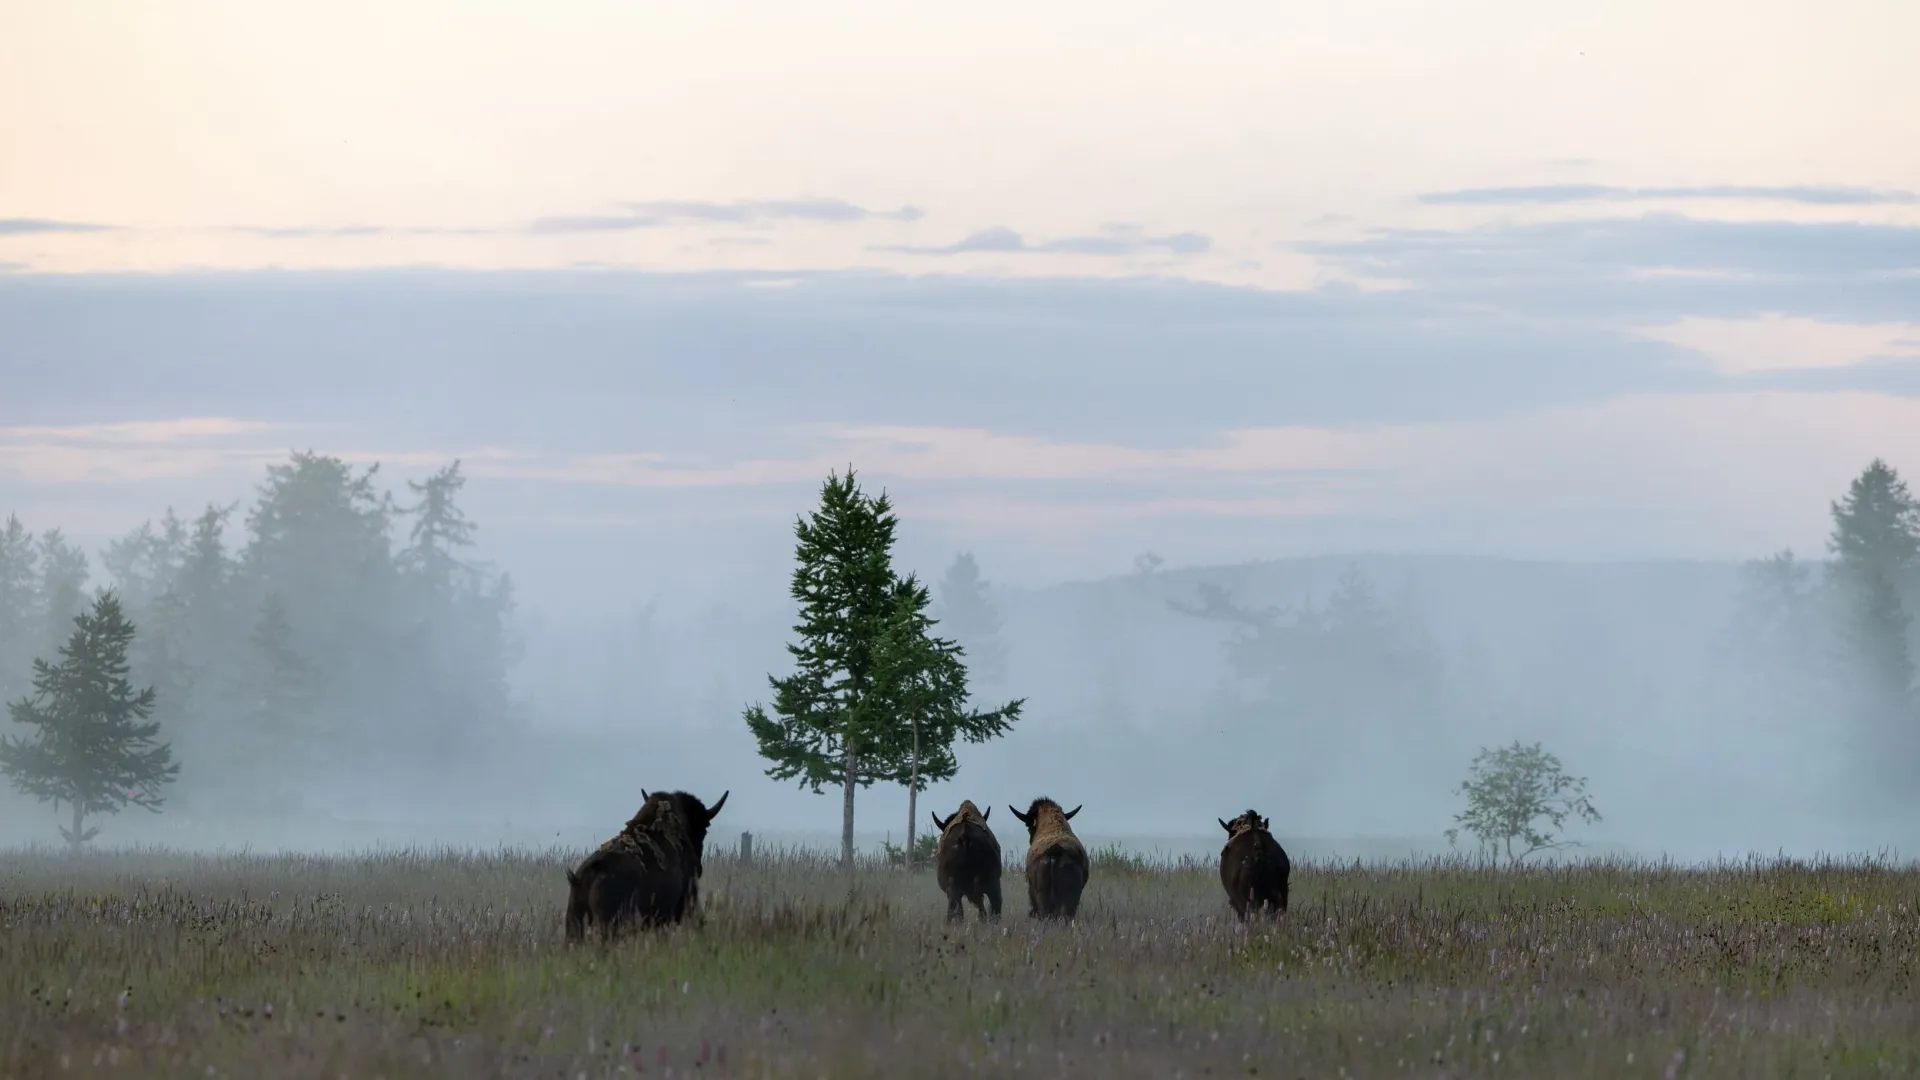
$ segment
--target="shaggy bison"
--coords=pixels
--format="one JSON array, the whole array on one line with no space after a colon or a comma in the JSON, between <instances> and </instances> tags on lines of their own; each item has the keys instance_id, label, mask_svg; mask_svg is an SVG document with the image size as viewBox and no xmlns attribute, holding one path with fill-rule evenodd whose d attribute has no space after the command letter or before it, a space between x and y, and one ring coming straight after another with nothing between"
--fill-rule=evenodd
<instances>
[{"instance_id":1,"label":"shaggy bison","mask_svg":"<svg viewBox=\"0 0 1920 1080\"><path fill-rule=\"evenodd\" d=\"M964 801L955 812L944 820L929 811L940 834L935 857L936 878L939 887L948 899L948 919L963 919L963 900L971 900L983 921L990 917L998 921L1002 910L1001 876L1002 872L1001 849L987 822L991 807L984 814L970 801Z\"/></svg>"},{"instance_id":2,"label":"shaggy bison","mask_svg":"<svg viewBox=\"0 0 1920 1080\"><path fill-rule=\"evenodd\" d=\"M1290 861L1285 851L1269 832L1269 821L1250 808L1232 821L1219 820L1229 837L1221 852L1220 878L1234 912L1244 922L1250 910L1285 913L1288 905Z\"/></svg>"},{"instance_id":3,"label":"shaggy bison","mask_svg":"<svg viewBox=\"0 0 1920 1080\"><path fill-rule=\"evenodd\" d=\"M1068 823L1082 807L1066 813L1050 798L1042 797L1034 800L1024 815L1017 808L1009 807L1028 829L1030 840L1025 866L1031 917L1074 919L1089 875L1090 864L1086 851Z\"/></svg>"},{"instance_id":4,"label":"shaggy bison","mask_svg":"<svg viewBox=\"0 0 1920 1080\"><path fill-rule=\"evenodd\" d=\"M605 843L576 869L566 872L570 893L566 916L566 937L571 941L581 941L589 924L597 925L604 939L612 936L621 924L631 919L644 926L680 922L697 904L703 845L710 823L724 805L729 793L724 793L710 810L696 797L681 791L648 793L643 789L643 806L617 835Z\"/></svg>"}]
</instances>

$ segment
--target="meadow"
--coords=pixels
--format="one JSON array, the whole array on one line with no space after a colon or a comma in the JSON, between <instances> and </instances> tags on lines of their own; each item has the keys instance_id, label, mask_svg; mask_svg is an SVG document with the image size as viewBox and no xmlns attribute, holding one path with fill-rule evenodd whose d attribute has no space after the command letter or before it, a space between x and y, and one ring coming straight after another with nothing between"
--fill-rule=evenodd
<instances>
[{"instance_id":1,"label":"meadow","mask_svg":"<svg viewBox=\"0 0 1920 1080\"><path fill-rule=\"evenodd\" d=\"M1242 926L1230 918L1212 865L1152 863L1109 852L1097 862L1078 924L1043 926L1028 921L1019 870L1008 874L1004 922L948 925L931 872L869 862L848 877L831 860L797 851L763 853L751 866L710 851L699 924L570 949L562 942L563 853L412 851L355 856L198 856L139 850L71 855L47 851L0 853L0 1076L429 1077L1464 1076L1831 1077L1920 1073L1920 872L1888 864L1759 862L1696 869L1605 860L1505 872L1454 860L1390 865L1297 863L1291 913L1276 923Z\"/></svg>"}]
</instances>

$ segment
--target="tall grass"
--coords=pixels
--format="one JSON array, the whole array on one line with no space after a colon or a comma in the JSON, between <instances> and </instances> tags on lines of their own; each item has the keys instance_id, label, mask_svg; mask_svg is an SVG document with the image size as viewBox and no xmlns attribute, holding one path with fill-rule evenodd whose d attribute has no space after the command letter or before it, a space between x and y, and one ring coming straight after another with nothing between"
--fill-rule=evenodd
<instances>
[{"instance_id":1,"label":"tall grass","mask_svg":"<svg viewBox=\"0 0 1920 1080\"><path fill-rule=\"evenodd\" d=\"M1018 869L1006 878L1007 918L949 926L931 873L866 860L849 876L830 858L796 850L762 852L751 867L711 852L698 924L569 950L561 940L562 854L404 850L357 857L176 855L152 850L72 856L43 851L0 856L0 1076L247 1076L1151 1076L1840 1076L1920 1073L1920 873L1881 862L1748 862L1700 868L1608 861L1501 872L1459 860L1387 865L1301 863L1294 870L1293 910L1282 921L1242 926L1231 918L1212 865L1101 853L1076 925L1031 923Z\"/></svg>"}]
</instances>

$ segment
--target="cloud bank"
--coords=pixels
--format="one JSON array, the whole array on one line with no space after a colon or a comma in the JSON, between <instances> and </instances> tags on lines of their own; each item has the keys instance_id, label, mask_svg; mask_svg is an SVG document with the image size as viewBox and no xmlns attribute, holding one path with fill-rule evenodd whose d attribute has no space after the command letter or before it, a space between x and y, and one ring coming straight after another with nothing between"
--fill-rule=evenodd
<instances>
[{"instance_id":1,"label":"cloud bank","mask_svg":"<svg viewBox=\"0 0 1920 1080\"><path fill-rule=\"evenodd\" d=\"M1064 237L1039 243L1031 243L1015 230L1000 225L979 230L951 244L930 246L906 245L877 246L872 250L927 256L948 256L979 253L1051 254L1118 256L1157 252L1178 255L1204 254L1212 248L1211 238L1198 233L1186 232L1164 235L1147 235L1135 226L1110 224L1097 235Z\"/></svg>"},{"instance_id":2,"label":"cloud bank","mask_svg":"<svg viewBox=\"0 0 1920 1080\"><path fill-rule=\"evenodd\" d=\"M1876 189L1842 185L1788 185L1784 186L1732 185L1630 187L1580 183L1566 183L1546 185L1472 188L1422 193L1415 201L1428 205L1493 206L1522 205L1560 205L1585 202L1621 202L1699 200L1740 200L1771 201L1823 206L1906 205L1920 203L1920 195L1909 191Z\"/></svg>"}]
</instances>

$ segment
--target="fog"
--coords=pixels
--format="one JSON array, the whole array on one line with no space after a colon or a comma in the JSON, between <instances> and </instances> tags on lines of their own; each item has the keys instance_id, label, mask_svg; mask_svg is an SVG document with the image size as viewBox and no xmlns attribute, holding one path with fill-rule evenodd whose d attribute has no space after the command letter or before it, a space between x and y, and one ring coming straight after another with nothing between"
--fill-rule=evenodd
<instances>
[{"instance_id":1,"label":"fog","mask_svg":"<svg viewBox=\"0 0 1920 1080\"><path fill-rule=\"evenodd\" d=\"M1016 295L954 307L930 292L803 313L782 300L701 320L675 305L718 304L709 293L638 288L610 325L637 317L650 335L630 366L586 292L527 290L520 309L308 279L245 287L22 282L0 290L11 376L46 361L2 407L17 450L0 473L0 513L17 513L34 559L1 614L0 685L14 701L91 589L116 588L138 627L133 677L160 688L158 716L183 768L160 815L132 809L98 820L101 844L328 851L391 845L592 847L616 830L649 788L731 795L712 842L830 846L838 835L840 799L771 780L740 715L791 668L793 520L813 507L825 470L738 485L724 508L671 483L607 493L483 451L540 437L580 452L712 457L737 432L846 421L1029 426L1057 416L1056 430L1149 443L1250 421L1249 388L1293 385L1307 410L1352 420L1369 404L1357 385L1329 373L1235 364L1277 343L1365 351L1355 328L1378 313L1341 294L1287 315L1246 294L1169 288L1163 319L1218 335L1122 340L1127 297L1076 284L1039 315ZM1007 738L959 748L960 774L920 796L921 821L966 799L995 807L1003 843L1019 829L1004 807L1044 794L1087 808L1074 823L1088 843L1170 854L1217 849L1217 819L1256 807L1297 854L1372 858L1441 852L1475 751L1513 740L1540 741L1586 782L1603 821L1568 829L1583 851L1687 859L1912 851L1920 833L1848 684L1823 566L1772 578L1756 560L1796 540L1735 519L1702 558L1680 536L1613 520L1612 537L1524 503L1396 518L1388 531L1325 519L1121 518L1042 541L1018 541L1013 524L947 514L952 484L853 455L864 485L898 499L903 525L895 566L933 584L949 631L977 658L1005 657L972 677L976 703L1026 699L1026 714ZM1381 408L1468 417L1611 391L1569 359L1556 382L1500 360L1507 397L1479 400L1436 377L1427 399L1398 383ZM264 420L260 434L215 432L126 450L93 426L215 416ZM1073 358L1110 345L1127 370L1051 368L997 350L1031 326L1045 322ZM856 841L867 853L906 834L906 791L879 784L859 792ZM804 323L790 362L817 361L842 390L787 393L757 341ZM0 790L0 844L56 842L54 809ZM976 558L999 629L990 632L940 585L963 551ZM1410 313L1373 373L1418 369L1419 317ZM455 509L422 537L420 507L436 474ZM898 342L951 329L903 376Z\"/></svg>"}]
</instances>

